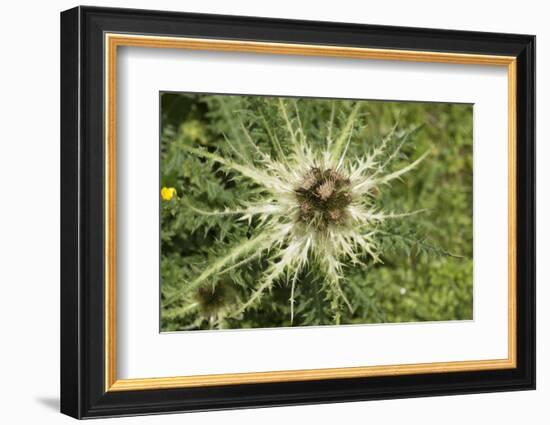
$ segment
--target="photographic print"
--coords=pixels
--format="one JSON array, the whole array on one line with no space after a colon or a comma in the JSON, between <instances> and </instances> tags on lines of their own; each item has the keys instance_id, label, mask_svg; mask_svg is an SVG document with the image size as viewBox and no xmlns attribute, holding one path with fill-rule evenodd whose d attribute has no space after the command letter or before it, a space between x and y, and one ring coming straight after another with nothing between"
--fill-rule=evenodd
<instances>
[{"instance_id":1,"label":"photographic print","mask_svg":"<svg viewBox=\"0 0 550 425\"><path fill-rule=\"evenodd\" d=\"M462 104L282 97L161 92L160 97L160 245L160 310L162 332L176 331L473 320L472 131L473 105Z\"/></svg>"}]
</instances>

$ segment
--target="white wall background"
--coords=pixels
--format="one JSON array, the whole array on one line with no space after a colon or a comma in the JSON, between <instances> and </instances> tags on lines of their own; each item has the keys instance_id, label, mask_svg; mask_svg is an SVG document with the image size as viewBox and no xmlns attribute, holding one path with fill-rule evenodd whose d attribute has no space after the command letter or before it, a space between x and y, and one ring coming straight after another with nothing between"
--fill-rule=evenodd
<instances>
[{"instance_id":1,"label":"white wall background","mask_svg":"<svg viewBox=\"0 0 550 425\"><path fill-rule=\"evenodd\" d=\"M71 1L56 0L45 2L16 1L3 4L0 20L1 45L0 86L0 193L2 198L0 216L0 422L8 424L31 423L49 424L70 423L71 419L58 414L59 347L59 12L78 4ZM537 34L538 116L538 268L538 391L308 406L115 419L107 423L143 424L148 423L168 424L173 423L204 424L309 423L326 424L344 422L372 423L443 424L485 423L514 424L520 422L535 424L549 423L550 415L547 404L550 399L550 322L550 290L546 284L550 277L550 224L545 218L550 217L550 201L546 187L550 182L550 169L543 160L550 157L550 127L545 119L550 113L548 98L550 82L550 29L544 2L532 0L514 1L480 1L464 0L457 2L392 0L383 2L280 0L267 2L250 0L157 0L96 1L94 5L159 9L228 14L488 31Z\"/></svg>"}]
</instances>

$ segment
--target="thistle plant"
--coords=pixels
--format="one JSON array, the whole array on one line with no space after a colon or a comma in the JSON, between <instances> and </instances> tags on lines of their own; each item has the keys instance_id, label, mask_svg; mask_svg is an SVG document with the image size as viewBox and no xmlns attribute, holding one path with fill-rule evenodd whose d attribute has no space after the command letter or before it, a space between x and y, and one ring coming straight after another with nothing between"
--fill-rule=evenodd
<instances>
[{"instance_id":1,"label":"thistle plant","mask_svg":"<svg viewBox=\"0 0 550 425\"><path fill-rule=\"evenodd\" d=\"M189 183L195 188L175 187L169 209L171 215L186 216L193 224L189 226L194 236L201 229L204 237L213 233L218 246L208 247L195 267L180 276L178 287L163 293L162 308L184 316L195 310L196 327L206 316L211 327L225 327L228 320L240 320L250 311L260 307L265 296L269 297L275 287L289 287L288 305L289 321L293 324L296 310L313 302L304 296L314 283L316 293L322 293L322 303L329 304L333 323L339 323L343 310L354 311L357 301L349 297L347 274L356 270L367 270L374 264L383 262L388 236L401 239L434 251L439 249L407 234L400 234L398 223L424 213L423 209L395 210L384 194L391 193L392 185L403 181L420 166L429 153L427 149L411 160L402 151L410 152L417 127L402 128L397 124L378 140L365 140L364 129L370 123L362 102L341 102L320 101L313 107L304 100L273 98L246 98L246 102L235 96L208 96L204 102L216 113L211 113L211 120L221 123L217 127L223 142L209 144L203 130L194 128L193 135L188 130L189 125L167 134L175 155L185 156L191 167L216 176L216 185L209 179L202 186L198 175L189 175ZM440 249L438 254L450 254Z\"/></svg>"}]
</instances>

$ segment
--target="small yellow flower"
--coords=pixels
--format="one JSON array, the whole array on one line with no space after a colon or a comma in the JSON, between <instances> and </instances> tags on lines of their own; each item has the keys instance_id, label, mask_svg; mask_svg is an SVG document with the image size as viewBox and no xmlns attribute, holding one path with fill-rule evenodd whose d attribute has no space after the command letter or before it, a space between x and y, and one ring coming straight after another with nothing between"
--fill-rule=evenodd
<instances>
[{"instance_id":1,"label":"small yellow flower","mask_svg":"<svg viewBox=\"0 0 550 425\"><path fill-rule=\"evenodd\" d=\"M175 195L177 195L176 189L172 187L163 187L161 190L161 195L162 199L166 201L170 201Z\"/></svg>"}]
</instances>

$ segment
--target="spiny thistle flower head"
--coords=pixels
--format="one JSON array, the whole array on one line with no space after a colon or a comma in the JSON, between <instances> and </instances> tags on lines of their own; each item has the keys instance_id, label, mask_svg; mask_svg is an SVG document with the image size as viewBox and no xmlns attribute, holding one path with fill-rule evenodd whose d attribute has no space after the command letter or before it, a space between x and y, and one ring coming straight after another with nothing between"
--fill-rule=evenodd
<instances>
[{"instance_id":1,"label":"spiny thistle flower head","mask_svg":"<svg viewBox=\"0 0 550 425\"><path fill-rule=\"evenodd\" d=\"M326 140L321 146L309 140L296 106L293 113L286 102L279 98L278 111L287 133L284 145L270 128L266 127L272 149L268 151L261 149L250 129L242 122L238 124L242 137L238 145L245 144L251 155L236 147L236 141L226 137L226 142L231 155L225 155L200 147L184 145L183 149L189 154L220 167L239 181L244 179L255 188L249 199L242 199L240 208L225 208L221 210L205 210L188 201L186 208L198 215L248 223L252 230L251 235L216 258L195 278L185 284L185 290L192 291L205 285L215 275L221 275L255 260L264 259L268 264L259 283L235 314L241 313L256 304L265 292L277 282L288 282L292 287L290 299L291 317L294 313L294 290L301 272L310 267L317 267L325 279L328 297L334 305L343 302L352 309L341 288L346 266L360 265L369 260L376 262L381 260L380 244L377 235L377 226L384 222L413 214L419 211L397 213L384 210L384 205L377 205L376 196L390 182L400 178L419 164L429 152L395 171L388 171L408 137L401 137L401 141L388 152L397 128L370 150L359 156L348 156L347 151L357 134L354 130L361 103L356 102L337 134L333 136L334 110L327 125ZM182 294L175 294L165 305L175 302Z\"/></svg>"}]
</instances>

